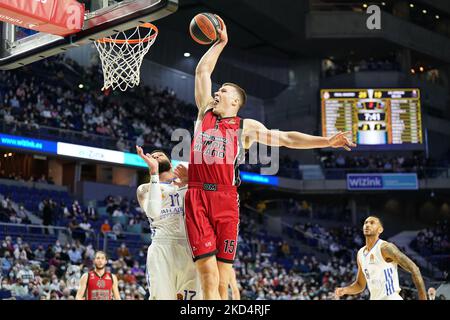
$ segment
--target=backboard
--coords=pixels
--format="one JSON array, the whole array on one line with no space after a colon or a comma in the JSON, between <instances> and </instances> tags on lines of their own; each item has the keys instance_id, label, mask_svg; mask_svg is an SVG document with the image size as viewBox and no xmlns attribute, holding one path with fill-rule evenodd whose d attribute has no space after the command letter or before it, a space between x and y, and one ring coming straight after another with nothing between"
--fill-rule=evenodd
<instances>
[{"instance_id":1,"label":"backboard","mask_svg":"<svg viewBox=\"0 0 450 320\"><path fill-rule=\"evenodd\" d=\"M155 21L175 12L178 7L178 0L79 0L78 2L84 3L86 11L83 28L80 32L64 37L21 28L8 23L1 23L0 36L0 69L6 70L15 68L55 55L73 47L85 45L100 38L133 28L143 23Z\"/></svg>"}]
</instances>

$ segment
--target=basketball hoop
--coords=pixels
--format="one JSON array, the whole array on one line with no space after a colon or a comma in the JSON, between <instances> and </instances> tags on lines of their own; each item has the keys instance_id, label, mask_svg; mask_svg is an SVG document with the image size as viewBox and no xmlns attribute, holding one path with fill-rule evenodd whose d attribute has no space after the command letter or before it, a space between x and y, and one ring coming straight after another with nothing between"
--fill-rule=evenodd
<instances>
[{"instance_id":1,"label":"basketball hoop","mask_svg":"<svg viewBox=\"0 0 450 320\"><path fill-rule=\"evenodd\" d=\"M158 30L156 26L150 23L146 23L139 26L134 30L130 30L118 33L109 37L102 38L94 42L98 51L102 65L104 80L103 90L110 88L125 91L129 88L139 85L140 81L140 70L144 56L149 50L158 35Z\"/></svg>"}]
</instances>

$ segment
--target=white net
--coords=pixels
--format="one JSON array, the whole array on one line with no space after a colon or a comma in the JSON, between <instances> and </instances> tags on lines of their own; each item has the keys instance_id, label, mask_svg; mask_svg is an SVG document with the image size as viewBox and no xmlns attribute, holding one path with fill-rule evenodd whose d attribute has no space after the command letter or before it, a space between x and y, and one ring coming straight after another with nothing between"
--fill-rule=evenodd
<instances>
[{"instance_id":1,"label":"white net","mask_svg":"<svg viewBox=\"0 0 450 320\"><path fill-rule=\"evenodd\" d=\"M98 51L102 65L104 80L103 90L110 88L125 91L129 88L139 85L140 81L140 70L144 56L149 50L156 38L159 30L151 23L147 23L138 27L134 30L118 33L109 37L103 38L95 41L95 45Z\"/></svg>"}]
</instances>

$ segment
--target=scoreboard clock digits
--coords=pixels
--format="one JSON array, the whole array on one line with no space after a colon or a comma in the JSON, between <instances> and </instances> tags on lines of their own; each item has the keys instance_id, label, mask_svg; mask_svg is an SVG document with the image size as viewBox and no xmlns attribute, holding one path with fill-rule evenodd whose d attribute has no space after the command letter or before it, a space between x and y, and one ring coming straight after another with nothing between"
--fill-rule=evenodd
<instances>
[{"instance_id":1,"label":"scoreboard clock digits","mask_svg":"<svg viewBox=\"0 0 450 320\"><path fill-rule=\"evenodd\" d=\"M423 143L422 138L422 129L420 103L420 89L379 89L321 89L322 119L322 130L324 136L329 136L341 131L352 130L352 139L360 146L399 146L397 147L416 145L419 149Z\"/></svg>"}]
</instances>

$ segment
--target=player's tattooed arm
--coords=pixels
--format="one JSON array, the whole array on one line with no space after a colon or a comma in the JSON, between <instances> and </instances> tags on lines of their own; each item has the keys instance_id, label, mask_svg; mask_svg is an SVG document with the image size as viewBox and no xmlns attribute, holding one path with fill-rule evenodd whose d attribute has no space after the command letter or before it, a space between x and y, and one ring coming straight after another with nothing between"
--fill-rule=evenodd
<instances>
[{"instance_id":1,"label":"player's tattooed arm","mask_svg":"<svg viewBox=\"0 0 450 320\"><path fill-rule=\"evenodd\" d=\"M420 300L427 300L427 298L425 286L420 270L416 264L393 244L391 243L387 243L381 247L381 252L384 259L388 262L394 262L401 266L405 270L411 274L414 283L418 291L418 295Z\"/></svg>"}]
</instances>

